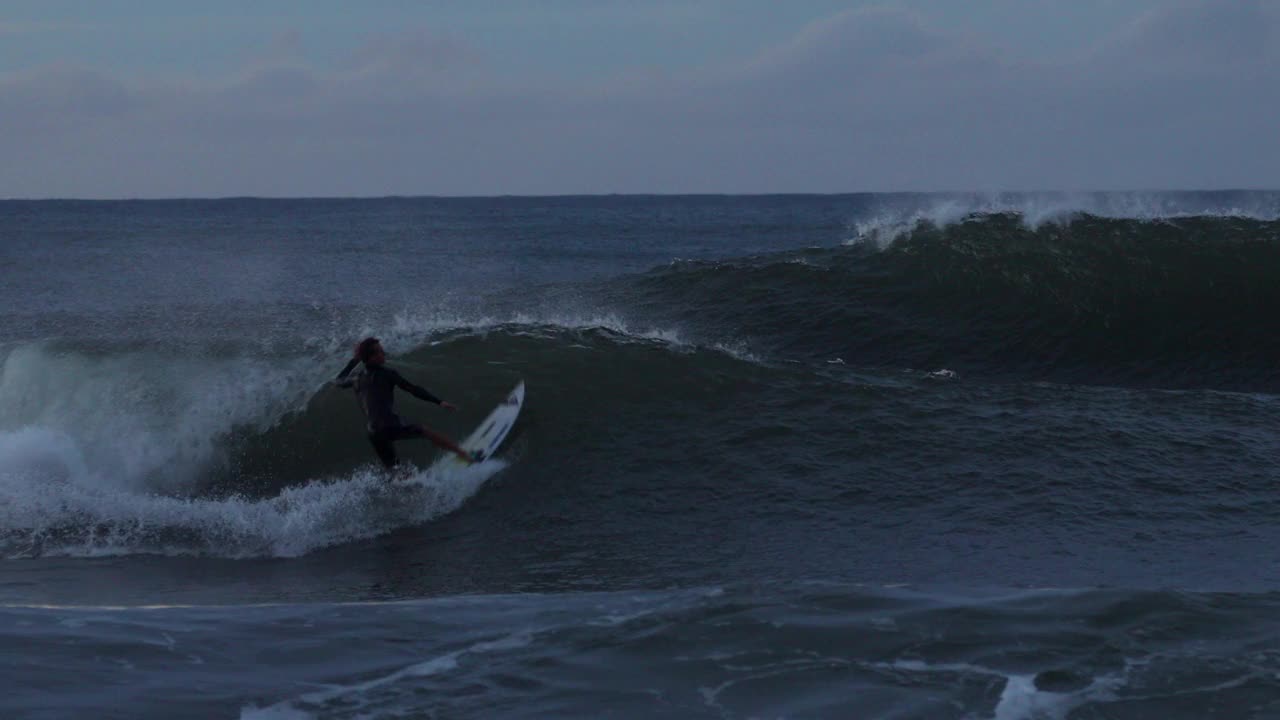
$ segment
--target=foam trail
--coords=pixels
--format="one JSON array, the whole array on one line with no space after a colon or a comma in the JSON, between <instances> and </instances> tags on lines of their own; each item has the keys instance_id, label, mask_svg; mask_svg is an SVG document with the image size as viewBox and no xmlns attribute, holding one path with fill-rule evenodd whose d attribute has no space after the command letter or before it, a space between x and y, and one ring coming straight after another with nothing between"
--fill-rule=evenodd
<instances>
[{"instance_id":1,"label":"foam trail","mask_svg":"<svg viewBox=\"0 0 1280 720\"><path fill-rule=\"evenodd\" d=\"M183 498L116 489L87 469L67 437L39 429L0 434L0 455L10 459L9 467L0 467L0 551L5 557L122 555L129 554L200 555L227 557L292 557L328 546L373 537L399 527L423 523L457 509L488 479L506 466L500 459L465 467L434 466L405 480L390 482L380 472L363 470L344 478L314 481L286 489L273 498L253 499L236 496L223 499ZM26 460L25 467L15 467L13 460Z\"/></svg>"}]
</instances>

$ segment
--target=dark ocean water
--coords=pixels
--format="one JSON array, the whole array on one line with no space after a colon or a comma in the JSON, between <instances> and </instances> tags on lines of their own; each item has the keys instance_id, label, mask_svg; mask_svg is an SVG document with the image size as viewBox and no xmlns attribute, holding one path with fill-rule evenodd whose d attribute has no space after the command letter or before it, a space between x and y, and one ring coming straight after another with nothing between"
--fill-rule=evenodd
<instances>
[{"instance_id":1,"label":"dark ocean water","mask_svg":"<svg viewBox=\"0 0 1280 720\"><path fill-rule=\"evenodd\" d=\"M839 196L0 202L0 718L708 717L713 718L1280 718L1280 192L1164 194ZM353 397L326 385L361 336L379 335L400 372L462 407L453 415L403 396L401 414L463 436L522 378L529 387L524 414L498 458L464 470L432 471L430 446L401 444L417 472L393 484L376 472Z\"/></svg>"}]
</instances>

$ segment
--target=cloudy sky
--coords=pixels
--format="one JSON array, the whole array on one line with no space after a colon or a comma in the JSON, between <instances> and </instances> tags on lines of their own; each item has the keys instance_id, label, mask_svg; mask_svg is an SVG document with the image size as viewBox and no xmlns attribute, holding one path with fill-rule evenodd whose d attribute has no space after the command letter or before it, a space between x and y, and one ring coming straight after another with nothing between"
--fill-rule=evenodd
<instances>
[{"instance_id":1,"label":"cloudy sky","mask_svg":"<svg viewBox=\"0 0 1280 720\"><path fill-rule=\"evenodd\" d=\"M139 197L831 192L918 190L1036 190L1280 188L1280 0L540 0L225 1L195 4L156 0L0 0L0 197Z\"/></svg>"}]
</instances>

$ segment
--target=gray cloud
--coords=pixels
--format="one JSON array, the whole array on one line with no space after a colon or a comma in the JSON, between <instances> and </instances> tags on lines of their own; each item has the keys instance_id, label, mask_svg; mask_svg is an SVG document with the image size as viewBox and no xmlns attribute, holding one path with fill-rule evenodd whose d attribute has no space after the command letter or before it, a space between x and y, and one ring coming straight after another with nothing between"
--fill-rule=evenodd
<instances>
[{"instance_id":1,"label":"gray cloud","mask_svg":"<svg viewBox=\"0 0 1280 720\"><path fill-rule=\"evenodd\" d=\"M1264 61L1269 53L1273 61L1277 32L1277 6L1273 3L1264 4L1261 0L1219 0L1211 3L1205 2L1174 4L1164 10L1146 14L1119 36L1106 55L1108 60L1144 64L1172 65L1178 69L1208 65L1237 64Z\"/></svg>"},{"instance_id":2,"label":"gray cloud","mask_svg":"<svg viewBox=\"0 0 1280 720\"><path fill-rule=\"evenodd\" d=\"M458 38L422 31L372 39L343 63L311 68L280 54L252 62L242 74L218 85L133 83L83 69L51 68L0 77L0 196L350 195L623 192L761 192L960 189L1062 189L1280 186L1280 150L1274 129L1280 110L1276 2L1229 0L1174 4L1118 31L1085 57L1051 66L999 53L976 39L931 26L927 19L890 8L851 11L829 18L747 62L675 75L632 76L607 87L555 86L500 68Z\"/></svg>"}]
</instances>

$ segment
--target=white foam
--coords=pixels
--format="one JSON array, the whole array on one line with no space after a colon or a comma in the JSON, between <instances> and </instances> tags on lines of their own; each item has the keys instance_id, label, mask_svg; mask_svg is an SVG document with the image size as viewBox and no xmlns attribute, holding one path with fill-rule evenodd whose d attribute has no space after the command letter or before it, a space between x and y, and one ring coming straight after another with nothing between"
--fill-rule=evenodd
<instances>
[{"instance_id":1,"label":"white foam","mask_svg":"<svg viewBox=\"0 0 1280 720\"><path fill-rule=\"evenodd\" d=\"M937 225L949 225L957 222L976 211L970 203L949 200L936 202L932 206L908 210L894 209L886 209L872 216L855 222L853 228L854 234L844 244L870 244L883 248L898 238L907 234L925 222Z\"/></svg>"},{"instance_id":2,"label":"white foam","mask_svg":"<svg viewBox=\"0 0 1280 720\"><path fill-rule=\"evenodd\" d=\"M614 333L623 338L661 342L678 346L689 345L676 329L640 325L626 320L616 313L575 313L570 311L518 312L503 316L487 314L469 315L445 312L404 312L395 314L389 326L380 331L371 327L363 328L357 336L378 336L391 355L426 344L438 343L441 335L458 332L483 334L500 328L520 332L519 328L524 327L530 332L536 332L541 328L552 328L571 331L602 330Z\"/></svg>"},{"instance_id":3,"label":"white foam","mask_svg":"<svg viewBox=\"0 0 1280 720\"><path fill-rule=\"evenodd\" d=\"M422 471L406 480L389 482L382 473L366 470L335 480L316 480L262 500L236 496L223 499L182 498L116 488L76 461L77 451L62 438L42 431L27 430L0 435L0 455L34 458L53 468L53 473L42 472L40 462L29 462L25 470L0 469L0 527L6 556L92 556L146 553L174 555L208 555L226 557L297 556L328 546L376 536L399 527L422 523L455 510L506 464L497 459L465 467L449 464Z\"/></svg>"},{"instance_id":4,"label":"white foam","mask_svg":"<svg viewBox=\"0 0 1280 720\"><path fill-rule=\"evenodd\" d=\"M753 352L745 342L739 341L732 342L720 342L713 344L712 348L735 359L754 364L762 364L765 362L760 356Z\"/></svg>"},{"instance_id":5,"label":"white foam","mask_svg":"<svg viewBox=\"0 0 1280 720\"><path fill-rule=\"evenodd\" d=\"M382 337L385 345L393 350L396 346L413 347L428 341L433 335L460 330L482 333L498 328L527 328L528 332L535 333L541 328L577 331L604 330L626 340L661 343L677 350L710 349L746 362L758 363L762 360L741 340L718 341L704 346L689 340L677 329L637 324L614 313L586 313L558 312L538 313L518 312L504 318L489 315L466 318L462 316L430 313L419 315L401 313L396 316L389 333Z\"/></svg>"},{"instance_id":6,"label":"white foam","mask_svg":"<svg viewBox=\"0 0 1280 720\"><path fill-rule=\"evenodd\" d=\"M286 703L275 705L263 708L252 705L242 708L241 715L241 720L313 720L316 716Z\"/></svg>"},{"instance_id":7,"label":"white foam","mask_svg":"<svg viewBox=\"0 0 1280 720\"><path fill-rule=\"evenodd\" d=\"M94 468L94 480L119 488L181 492L218 456L221 438L240 425L264 429L290 409L301 405L315 388L304 367L248 357L213 359L173 354L122 353L111 355L90 355L53 349L43 342L12 348L0 366L0 431L43 430L49 438L57 437L46 449L65 460ZM25 467L25 460L0 447L0 472L15 472ZM82 481L91 478L87 473L75 472Z\"/></svg>"},{"instance_id":8,"label":"white foam","mask_svg":"<svg viewBox=\"0 0 1280 720\"><path fill-rule=\"evenodd\" d=\"M638 326L625 320L616 314L592 315L571 315L559 314L543 317L520 314L513 318L514 323L526 325L543 324L569 330L605 330L626 338L663 344L677 350L711 349L745 362L758 363L763 362L742 340L734 340L713 342L704 346L689 340L676 329Z\"/></svg>"},{"instance_id":9,"label":"white foam","mask_svg":"<svg viewBox=\"0 0 1280 720\"><path fill-rule=\"evenodd\" d=\"M992 715L993 720L1064 720L1076 708L1088 702L1107 699L1113 696L1113 690L1124 682L1121 676L1104 676L1094 678L1089 685L1078 690L1063 692L1042 691L1035 687L1035 674L1011 673L968 663L928 663L917 660L899 660L888 664L876 664L897 670L920 673L934 673L939 672L990 675L1004 678L1005 683Z\"/></svg>"},{"instance_id":10,"label":"white foam","mask_svg":"<svg viewBox=\"0 0 1280 720\"><path fill-rule=\"evenodd\" d=\"M687 344L679 332L675 329L639 326L629 322L614 313L598 314L584 314L554 313L541 316L519 313L513 317L514 324L527 325L544 324L571 330L587 330L602 329L627 337L662 342L675 345L683 345Z\"/></svg>"},{"instance_id":11,"label":"white foam","mask_svg":"<svg viewBox=\"0 0 1280 720\"><path fill-rule=\"evenodd\" d=\"M478 642L468 647L406 666L389 674L351 685L335 685L321 691L311 693L264 708L249 705L241 709L241 720L268 720L313 717L299 708L299 704L317 706L339 698L348 706L362 707L373 700L369 695L380 689L394 686L404 679L429 677L458 669L467 656L521 648L529 645L532 641L532 633L525 632L491 641Z\"/></svg>"},{"instance_id":12,"label":"white foam","mask_svg":"<svg viewBox=\"0 0 1280 720\"><path fill-rule=\"evenodd\" d=\"M932 200L928 205L905 208L888 208L853 223L847 245L868 244L883 248L924 224L942 227L956 224L973 215L1016 214L1028 228L1038 228L1048 223L1064 223L1083 214L1116 219L1154 220L1194 217L1223 217L1280 220L1280 208L1273 197L1260 199L1256 207L1214 204L1207 199L1158 193L1113 193L1091 194L1053 193L1049 194L1008 194L976 195Z\"/></svg>"},{"instance_id":13,"label":"white foam","mask_svg":"<svg viewBox=\"0 0 1280 720\"><path fill-rule=\"evenodd\" d=\"M1037 690L1034 683L1034 676L1024 675L1008 675L1005 685L993 714L994 720L1025 720L1044 717L1063 718L1072 705L1066 702L1070 696L1042 693Z\"/></svg>"}]
</instances>

